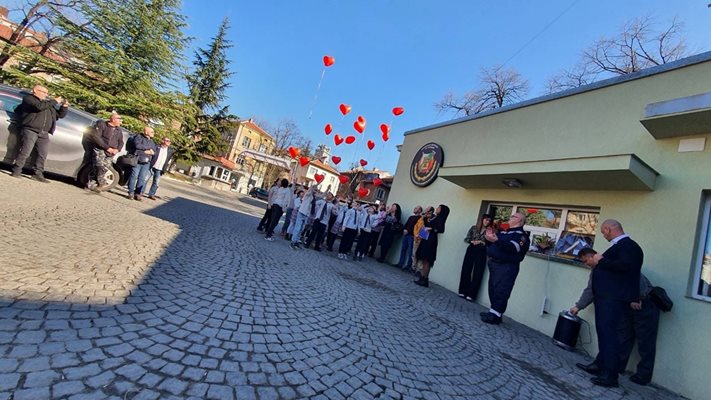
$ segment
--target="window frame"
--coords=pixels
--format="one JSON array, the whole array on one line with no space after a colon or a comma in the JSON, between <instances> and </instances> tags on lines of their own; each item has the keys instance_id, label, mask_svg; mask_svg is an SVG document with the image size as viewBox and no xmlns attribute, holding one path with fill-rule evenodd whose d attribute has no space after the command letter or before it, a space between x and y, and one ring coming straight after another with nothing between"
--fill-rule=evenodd
<instances>
[{"instance_id":1,"label":"window frame","mask_svg":"<svg viewBox=\"0 0 711 400\"><path fill-rule=\"evenodd\" d=\"M707 243L710 225L711 211L711 192L705 191L702 198L703 200L701 212L701 223L697 238L697 247L694 259L694 273L690 292L690 296L695 299L711 303L711 284L707 289L708 296L701 294L704 283L701 278L703 267L706 247L711 245Z\"/></svg>"},{"instance_id":2,"label":"window frame","mask_svg":"<svg viewBox=\"0 0 711 400\"><path fill-rule=\"evenodd\" d=\"M487 213L491 213L493 207L511 207L511 214L521 211L524 215L528 215L527 209L531 208L551 210L560 210L561 212L558 228L551 228L534 226L526 224L522 228L529 233L529 238L533 243L534 235L547 234L554 235L555 242L552 247L549 253L542 253L529 250L526 254L530 254L564 262L578 262L577 258L571 258L557 255L553 252L562 235L566 230L568 216L570 212L596 213L599 217L601 211L599 207L589 206L573 206L554 204L541 204L487 201L481 209L485 209ZM593 237L593 246L598 237L597 232ZM596 232L598 227L596 225ZM598 224L600 223L598 218Z\"/></svg>"}]
</instances>

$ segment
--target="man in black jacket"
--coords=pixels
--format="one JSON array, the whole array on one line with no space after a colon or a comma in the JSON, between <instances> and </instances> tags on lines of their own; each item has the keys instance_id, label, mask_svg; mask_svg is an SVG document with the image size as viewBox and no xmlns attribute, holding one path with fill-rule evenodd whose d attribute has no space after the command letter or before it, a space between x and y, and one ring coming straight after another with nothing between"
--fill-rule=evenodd
<instances>
[{"instance_id":1,"label":"man in black jacket","mask_svg":"<svg viewBox=\"0 0 711 400\"><path fill-rule=\"evenodd\" d=\"M117 154L124 146L123 132L120 127L123 118L117 113L112 113L108 121L98 121L89 133L89 150L95 170L96 180L99 186L93 187L93 182L89 182L89 187L96 192L100 192L107 189L109 185L106 179L106 175L112 163L113 156Z\"/></svg>"},{"instance_id":2,"label":"man in black jacket","mask_svg":"<svg viewBox=\"0 0 711 400\"><path fill-rule=\"evenodd\" d=\"M34 180L45 183L49 182L43 176L45 161L48 153L49 141L49 135L54 133L56 122L59 118L63 118L67 114L68 103L60 97L48 98L48 89L41 85L37 85L32 88L32 93L24 96L22 102L16 111L21 119L21 129L22 143L16 159L12 173L12 177L20 177L22 169L36 146L37 155L34 167ZM61 107L57 107L61 102Z\"/></svg>"},{"instance_id":3,"label":"man in black jacket","mask_svg":"<svg viewBox=\"0 0 711 400\"><path fill-rule=\"evenodd\" d=\"M603 222L601 226L601 232L606 239L612 243L611 247L602 254L595 254L590 265L594 266L592 274L592 287L594 298L596 328L599 348L598 359L600 370L600 375L591 379L593 384L605 387L618 387L618 372L621 347L618 335L618 331L626 310L630 303L640 301L640 274L644 256L641 247L625 233L620 222L611 219Z\"/></svg>"}]
</instances>

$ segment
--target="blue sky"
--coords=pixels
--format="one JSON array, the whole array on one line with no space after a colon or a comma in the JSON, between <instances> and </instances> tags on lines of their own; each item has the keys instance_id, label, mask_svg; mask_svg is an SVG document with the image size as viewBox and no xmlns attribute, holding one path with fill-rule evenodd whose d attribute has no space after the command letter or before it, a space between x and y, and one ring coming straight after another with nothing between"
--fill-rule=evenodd
<instances>
[{"instance_id":1,"label":"blue sky","mask_svg":"<svg viewBox=\"0 0 711 400\"><path fill-rule=\"evenodd\" d=\"M293 119L304 134L316 144L325 143L331 147L332 153L343 157L342 167L363 157L373 166L395 173L398 155L395 146L402 143L405 131L452 119L452 115L436 113L432 105L450 91L460 94L477 86L479 69L508 61L506 66L518 70L531 84L530 98L542 95L548 77L576 63L581 52L596 39L615 34L626 21L636 17L651 16L662 25L675 16L684 23L689 50L693 53L711 50L711 0L659 0L589 1L581 0L525 1L405 0L300 1L286 0L184 0L184 11L189 23L188 34L194 38L193 47L206 45L225 16L231 19L230 39L234 45L229 54L235 74L227 92L230 111L242 118L256 117L274 124L285 118ZM359 114L367 118L366 138L376 141L376 150L368 151L363 142L335 147L332 136L324 135L323 126L330 122L341 135L358 135L351 126ZM322 57L327 54L336 57L335 65L327 69L314 107L313 101L323 68ZM381 142L379 126L382 122L392 124L391 139L386 143ZM566 9L566 13L513 58L520 49ZM352 105L352 112L343 119L338 109L340 102ZM391 108L401 105L407 111L399 117L392 117Z\"/></svg>"}]
</instances>

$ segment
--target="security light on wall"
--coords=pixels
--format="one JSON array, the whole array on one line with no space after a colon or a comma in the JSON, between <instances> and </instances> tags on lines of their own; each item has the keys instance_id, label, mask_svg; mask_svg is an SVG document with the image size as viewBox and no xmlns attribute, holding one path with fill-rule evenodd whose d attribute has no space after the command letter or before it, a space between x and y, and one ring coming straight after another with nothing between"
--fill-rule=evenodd
<instances>
[{"instance_id":1,"label":"security light on wall","mask_svg":"<svg viewBox=\"0 0 711 400\"><path fill-rule=\"evenodd\" d=\"M511 188L521 188L523 183L519 180L514 178L506 178L502 180L502 182L506 187Z\"/></svg>"}]
</instances>

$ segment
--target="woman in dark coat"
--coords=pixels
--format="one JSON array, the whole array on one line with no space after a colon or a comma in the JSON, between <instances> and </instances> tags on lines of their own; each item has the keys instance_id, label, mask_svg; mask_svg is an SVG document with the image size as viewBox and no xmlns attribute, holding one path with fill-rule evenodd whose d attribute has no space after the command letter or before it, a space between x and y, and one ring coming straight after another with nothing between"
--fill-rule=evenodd
<instances>
[{"instance_id":1,"label":"woman in dark coat","mask_svg":"<svg viewBox=\"0 0 711 400\"><path fill-rule=\"evenodd\" d=\"M436 208L434 217L425 221L423 230L427 232L427 239L423 238L417 250L416 255L417 259L421 261L422 269L419 280L414 282L421 286L428 287L428 277L430 270L436 259L437 248L438 244L438 234L444 233L446 220L450 211L446 205L441 204ZM420 235L420 232L415 233Z\"/></svg>"},{"instance_id":2,"label":"woman in dark coat","mask_svg":"<svg viewBox=\"0 0 711 400\"><path fill-rule=\"evenodd\" d=\"M381 247L380 252L380 257L376 260L381 263L385 260L394 240L395 234L402 231L401 224L401 209L398 203L393 203L389 208L384 220L383 227L379 243ZM399 224L399 229L393 227Z\"/></svg>"},{"instance_id":3,"label":"woman in dark coat","mask_svg":"<svg viewBox=\"0 0 711 400\"><path fill-rule=\"evenodd\" d=\"M460 297L464 298L468 301L473 301L477 296L480 288L483 275L486 266L487 252L486 248L489 243L484 236L486 232L493 229L492 218L487 214L483 214L478 223L470 228L464 241L468 245L462 265L459 287L458 293Z\"/></svg>"}]
</instances>

